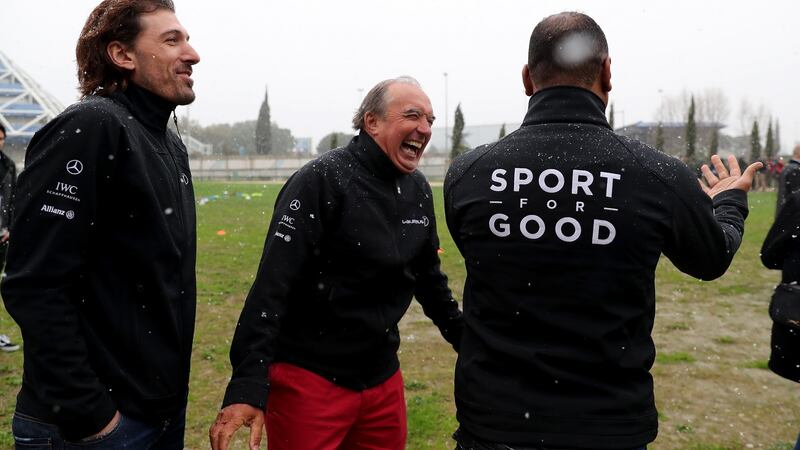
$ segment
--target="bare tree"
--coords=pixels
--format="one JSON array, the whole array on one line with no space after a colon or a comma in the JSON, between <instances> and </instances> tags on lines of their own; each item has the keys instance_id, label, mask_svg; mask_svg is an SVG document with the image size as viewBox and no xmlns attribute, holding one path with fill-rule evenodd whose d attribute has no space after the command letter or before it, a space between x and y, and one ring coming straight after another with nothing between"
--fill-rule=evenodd
<instances>
[{"instance_id":1,"label":"bare tree","mask_svg":"<svg viewBox=\"0 0 800 450\"><path fill-rule=\"evenodd\" d=\"M686 122L691 99L691 95L685 88L682 92L676 95L665 95L662 99L661 103L656 113L656 120L663 123Z\"/></svg>"},{"instance_id":2,"label":"bare tree","mask_svg":"<svg viewBox=\"0 0 800 450\"><path fill-rule=\"evenodd\" d=\"M769 111L763 103L761 103L756 106L747 98L743 98L740 103L740 106L738 112L739 130L742 135L747 134L754 122L758 122L760 129L766 129L767 122L771 119L771 115Z\"/></svg>"},{"instance_id":3,"label":"bare tree","mask_svg":"<svg viewBox=\"0 0 800 450\"><path fill-rule=\"evenodd\" d=\"M730 113L730 109L727 97L721 89L717 88L707 88L699 94L694 95L685 89L678 94L664 96L656 114L656 120L662 122L686 122L688 118L686 113L689 111L693 96L695 104L695 121L698 123L713 123L724 124Z\"/></svg>"},{"instance_id":4,"label":"bare tree","mask_svg":"<svg viewBox=\"0 0 800 450\"><path fill-rule=\"evenodd\" d=\"M730 109L727 97L721 89L717 88L707 88L700 94L696 96L696 118L697 122L714 123L724 125L727 120L730 113Z\"/></svg>"}]
</instances>

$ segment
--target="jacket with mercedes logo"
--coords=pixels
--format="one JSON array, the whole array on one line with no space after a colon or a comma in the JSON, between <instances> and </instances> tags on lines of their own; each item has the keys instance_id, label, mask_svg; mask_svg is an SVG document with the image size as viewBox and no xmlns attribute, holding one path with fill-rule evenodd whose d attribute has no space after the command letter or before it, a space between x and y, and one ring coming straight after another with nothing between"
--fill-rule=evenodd
<instances>
[{"instance_id":1,"label":"jacket with mercedes logo","mask_svg":"<svg viewBox=\"0 0 800 450\"><path fill-rule=\"evenodd\" d=\"M447 340L457 349L461 333L461 313L447 286L447 279L440 269L438 253L439 245L431 190L422 173L402 174L369 136L362 132L343 148L331 151L304 166L288 180L278 196L256 279L248 295L236 329L230 353L233 372L222 406L243 402L263 409L268 393L268 367L273 362L286 362L309 370L341 386L355 390L362 390L382 383L400 368L397 353L400 341L398 324L414 295Z\"/></svg>"},{"instance_id":2,"label":"jacket with mercedes logo","mask_svg":"<svg viewBox=\"0 0 800 450\"><path fill-rule=\"evenodd\" d=\"M654 271L663 252L680 271L707 281L723 275L740 244L747 212L746 194L740 190L719 193L712 201L701 189L691 171L680 161L638 142L615 134L606 121L603 102L589 90L556 86L534 94L521 128L495 143L474 149L454 162L445 180L445 210L449 229L465 260L467 275L464 290L465 328L456 370L455 389L458 421L469 434L488 441L518 446L592 449L637 447L654 440L658 428L650 369L656 354L651 334L655 312Z\"/></svg>"},{"instance_id":3,"label":"jacket with mercedes logo","mask_svg":"<svg viewBox=\"0 0 800 450\"><path fill-rule=\"evenodd\" d=\"M157 421L173 417L185 407L195 315L195 266L196 246L194 198L186 150L179 138L165 127L174 105L131 83L128 88L107 98L92 96L68 108L36 134L27 149L25 170L21 173L15 198L12 236L2 294L7 309L20 326L24 341L24 377L16 408L18 412L58 425L64 437L74 439L96 433L110 421L117 409L123 414L145 421Z\"/></svg>"}]
</instances>

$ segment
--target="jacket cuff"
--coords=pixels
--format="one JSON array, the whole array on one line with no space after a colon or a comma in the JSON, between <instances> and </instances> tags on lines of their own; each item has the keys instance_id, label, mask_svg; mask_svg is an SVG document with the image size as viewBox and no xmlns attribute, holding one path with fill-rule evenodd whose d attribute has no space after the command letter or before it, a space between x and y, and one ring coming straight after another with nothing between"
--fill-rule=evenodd
<instances>
[{"instance_id":1,"label":"jacket cuff","mask_svg":"<svg viewBox=\"0 0 800 450\"><path fill-rule=\"evenodd\" d=\"M746 210L748 208L747 199L747 194L745 191L738 189L729 189L716 195L713 200L713 206L715 207L726 205L732 205Z\"/></svg>"},{"instance_id":2,"label":"jacket cuff","mask_svg":"<svg viewBox=\"0 0 800 450\"><path fill-rule=\"evenodd\" d=\"M227 387L223 400L222 407L223 408L232 404L248 404L261 410L265 410L269 389L269 385L265 380L260 382L248 380L231 380Z\"/></svg>"},{"instance_id":3,"label":"jacket cuff","mask_svg":"<svg viewBox=\"0 0 800 450\"><path fill-rule=\"evenodd\" d=\"M59 418L58 423L59 432L65 440L74 441L78 441L101 431L107 425L111 422L117 411L117 407L111 398L107 395L103 395L98 405L92 410L83 415L66 417Z\"/></svg>"}]
</instances>

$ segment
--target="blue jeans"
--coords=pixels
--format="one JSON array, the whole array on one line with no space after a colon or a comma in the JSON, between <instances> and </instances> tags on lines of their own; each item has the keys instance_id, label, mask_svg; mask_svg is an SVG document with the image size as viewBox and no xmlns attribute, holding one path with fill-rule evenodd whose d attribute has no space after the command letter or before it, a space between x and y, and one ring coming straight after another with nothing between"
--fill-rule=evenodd
<instances>
[{"instance_id":1,"label":"blue jeans","mask_svg":"<svg viewBox=\"0 0 800 450\"><path fill-rule=\"evenodd\" d=\"M15 442L15 448L19 450L93 450L134 449L183 450L185 423L185 410L173 419L156 424L146 423L121 415L118 424L108 434L92 439L76 442L67 441L62 438L56 425L43 422L35 418L19 413L14 414L12 422L12 429Z\"/></svg>"},{"instance_id":2,"label":"blue jeans","mask_svg":"<svg viewBox=\"0 0 800 450\"><path fill-rule=\"evenodd\" d=\"M794 450L800 450L800 436L799 434L797 441L795 445Z\"/></svg>"}]
</instances>

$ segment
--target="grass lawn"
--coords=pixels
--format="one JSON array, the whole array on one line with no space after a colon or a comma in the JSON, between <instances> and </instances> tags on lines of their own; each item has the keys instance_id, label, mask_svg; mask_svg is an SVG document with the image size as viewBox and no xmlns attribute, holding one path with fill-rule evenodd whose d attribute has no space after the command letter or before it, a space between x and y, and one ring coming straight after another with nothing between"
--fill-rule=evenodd
<instances>
[{"instance_id":1,"label":"grass lawn","mask_svg":"<svg viewBox=\"0 0 800 450\"><path fill-rule=\"evenodd\" d=\"M750 196L751 209L743 244L726 276L713 282L700 282L678 272L666 259L657 269L657 314L654 335L659 355L653 368L660 419L660 434L650 449L693 449L700 450L752 448L789 449L800 429L799 386L774 375L765 367L769 354L769 321L767 307L772 288L778 281L779 273L762 268L758 256L760 245L773 217L775 193L755 193ZM241 306L255 274L274 200L281 185L274 184L197 183L196 197L218 197L198 207L198 309L189 404L186 443L188 448L208 448L207 431L216 414L230 372L227 353ZM400 354L405 378L409 420L409 449L453 449L450 437L455 428L452 382L455 354L421 312L415 302L401 323L403 341ZM22 370L22 351L0 355L0 449L12 447L10 423ZM441 207L441 188L434 188L444 268L460 300L464 277L463 261L447 233ZM19 341L19 331L4 310L0 310L0 331ZM246 449L246 431L241 431L232 448Z\"/></svg>"}]
</instances>

